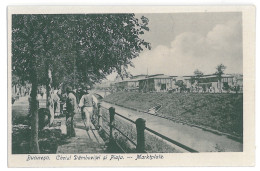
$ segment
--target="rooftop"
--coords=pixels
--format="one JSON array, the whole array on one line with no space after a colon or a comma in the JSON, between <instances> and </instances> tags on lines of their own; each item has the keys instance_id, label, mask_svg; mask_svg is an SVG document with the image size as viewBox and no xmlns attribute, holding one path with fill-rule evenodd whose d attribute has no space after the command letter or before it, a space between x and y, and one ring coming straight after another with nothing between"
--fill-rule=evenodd
<instances>
[{"instance_id":1,"label":"rooftop","mask_svg":"<svg viewBox=\"0 0 260 171\"><path fill-rule=\"evenodd\" d=\"M150 75L147 77L147 75L143 74L139 74L141 75L137 75L130 77L132 78L128 78L124 80L119 81L116 83L127 82L136 82L140 80L155 79L170 79L174 78L174 79L176 78L178 80L188 80L192 78L190 77L194 77L194 75L182 76L170 76L162 74L158 74ZM207 74L209 75L204 75L200 78L214 78L218 76L214 74ZM221 76L223 77L221 78L233 78L234 76L235 75L225 74ZM137 78L141 76L145 76L145 78Z\"/></svg>"},{"instance_id":2,"label":"rooftop","mask_svg":"<svg viewBox=\"0 0 260 171\"><path fill-rule=\"evenodd\" d=\"M199 78L213 78L218 76L214 74L210 74L208 75L204 75ZM233 75L225 74L224 75L223 73L222 78L230 78L235 77ZM194 75L190 76L182 76L186 79L191 79L189 78L194 77Z\"/></svg>"},{"instance_id":3,"label":"rooftop","mask_svg":"<svg viewBox=\"0 0 260 171\"><path fill-rule=\"evenodd\" d=\"M141 79L125 79L127 80L123 80L116 83L127 82L136 82L140 80Z\"/></svg>"},{"instance_id":4,"label":"rooftop","mask_svg":"<svg viewBox=\"0 0 260 171\"><path fill-rule=\"evenodd\" d=\"M140 80L155 79L172 79L172 76L169 76L161 74L156 74L158 75L151 75L147 78L139 79Z\"/></svg>"},{"instance_id":5,"label":"rooftop","mask_svg":"<svg viewBox=\"0 0 260 171\"><path fill-rule=\"evenodd\" d=\"M150 78L151 77L159 76L163 76L165 74L153 74L155 75L151 75L147 76Z\"/></svg>"}]
</instances>

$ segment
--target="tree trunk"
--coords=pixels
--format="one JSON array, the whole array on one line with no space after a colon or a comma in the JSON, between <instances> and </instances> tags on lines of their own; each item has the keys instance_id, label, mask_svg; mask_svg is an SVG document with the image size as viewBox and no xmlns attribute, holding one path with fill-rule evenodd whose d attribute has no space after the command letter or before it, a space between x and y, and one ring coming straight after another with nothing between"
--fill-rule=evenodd
<instances>
[{"instance_id":1,"label":"tree trunk","mask_svg":"<svg viewBox=\"0 0 260 171\"><path fill-rule=\"evenodd\" d=\"M32 82L32 86L30 100L30 108L31 120L31 134L30 149L30 153L34 154L38 154L40 153L38 141L38 109L37 92L37 79L36 70L35 73L31 73L33 74Z\"/></svg>"},{"instance_id":2,"label":"tree trunk","mask_svg":"<svg viewBox=\"0 0 260 171\"><path fill-rule=\"evenodd\" d=\"M220 78L220 91L222 94L222 82Z\"/></svg>"},{"instance_id":3,"label":"tree trunk","mask_svg":"<svg viewBox=\"0 0 260 171\"><path fill-rule=\"evenodd\" d=\"M51 92L52 76L51 71L52 70L48 69L46 71L47 73L46 74L48 75L46 83L46 108L49 109L51 116L49 125L51 125L53 123L55 111L54 112L54 107L53 100L51 96Z\"/></svg>"},{"instance_id":4,"label":"tree trunk","mask_svg":"<svg viewBox=\"0 0 260 171\"><path fill-rule=\"evenodd\" d=\"M49 101L50 97L50 95L51 85L50 87L51 81L51 72L46 65L47 70L46 68L46 76L47 74L46 81L46 86L45 84L46 88L46 108L49 108L50 104L50 99Z\"/></svg>"},{"instance_id":5,"label":"tree trunk","mask_svg":"<svg viewBox=\"0 0 260 171\"><path fill-rule=\"evenodd\" d=\"M32 87L30 97L30 106L31 122L31 132L30 149L30 153L33 154L39 154L40 152L38 141L38 126L39 122L38 115L38 106L39 104L37 100L38 79L37 74L37 65L36 56L32 54L34 54L34 46L32 41L28 41L30 42L28 44L31 51L31 54L29 62L30 74L30 81L32 85ZM28 37L34 36L31 34L35 31L32 30L28 33L30 33L30 36Z\"/></svg>"},{"instance_id":6,"label":"tree trunk","mask_svg":"<svg viewBox=\"0 0 260 171\"><path fill-rule=\"evenodd\" d=\"M221 79L218 79L218 87L220 94L222 92L221 87L222 89L221 83Z\"/></svg>"}]
</instances>

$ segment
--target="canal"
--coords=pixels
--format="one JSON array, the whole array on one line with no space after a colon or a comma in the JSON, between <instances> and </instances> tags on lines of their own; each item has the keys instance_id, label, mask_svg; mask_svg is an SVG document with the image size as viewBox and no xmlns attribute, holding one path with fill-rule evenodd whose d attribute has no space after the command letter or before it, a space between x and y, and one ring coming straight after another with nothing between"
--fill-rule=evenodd
<instances>
[{"instance_id":1,"label":"canal","mask_svg":"<svg viewBox=\"0 0 260 171\"><path fill-rule=\"evenodd\" d=\"M130 119L135 120L139 118L142 118L146 120L146 127L147 127L178 142L196 150L200 152L243 152L243 145L242 143L230 138L225 135L219 135L202 129L197 127L193 127L185 124L179 123L163 118L158 117L147 113L141 112L136 111L105 102L101 102L101 106L104 106L105 108L114 107L116 112Z\"/></svg>"}]
</instances>

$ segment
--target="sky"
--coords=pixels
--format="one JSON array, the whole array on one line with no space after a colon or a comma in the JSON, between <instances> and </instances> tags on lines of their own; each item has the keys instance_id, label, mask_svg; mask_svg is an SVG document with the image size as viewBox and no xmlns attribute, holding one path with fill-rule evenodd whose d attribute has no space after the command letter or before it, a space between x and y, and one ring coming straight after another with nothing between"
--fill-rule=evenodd
<instances>
[{"instance_id":1,"label":"sky","mask_svg":"<svg viewBox=\"0 0 260 171\"><path fill-rule=\"evenodd\" d=\"M149 25L150 31L145 33L143 37L145 40L151 43L152 49L141 52L139 56L132 61L136 68L129 68L128 70L132 75L145 74L153 74L159 74L183 76L186 75L192 75L197 68L205 74L213 74L216 70L216 66L222 63L227 67L224 73L243 73L243 59L242 36L242 14L233 12L231 13L211 13L205 12L203 13L195 13L145 14L136 14L136 17L140 17L143 15L149 19ZM113 79L116 74L109 75L107 79Z\"/></svg>"}]
</instances>

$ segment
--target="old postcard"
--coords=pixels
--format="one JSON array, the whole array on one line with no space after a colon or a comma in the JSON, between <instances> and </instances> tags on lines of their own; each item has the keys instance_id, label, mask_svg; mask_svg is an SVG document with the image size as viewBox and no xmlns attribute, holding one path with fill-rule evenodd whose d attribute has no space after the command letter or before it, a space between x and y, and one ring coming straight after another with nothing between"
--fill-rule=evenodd
<instances>
[{"instance_id":1,"label":"old postcard","mask_svg":"<svg viewBox=\"0 0 260 171\"><path fill-rule=\"evenodd\" d=\"M104 6L9 6L8 10L8 163L9 167L62 167L97 166L253 166L255 161L254 95L255 89L255 6L247 6L124 6L120 7Z\"/></svg>"}]
</instances>

